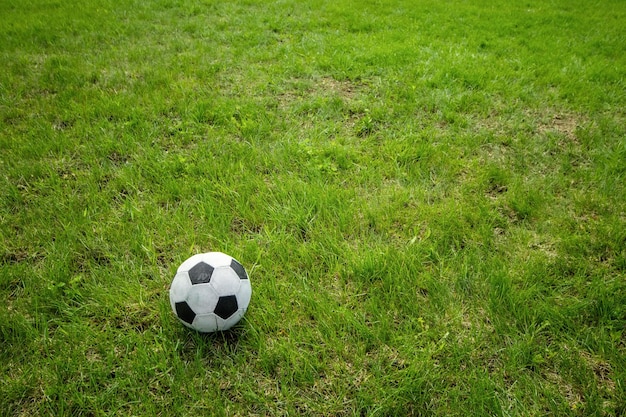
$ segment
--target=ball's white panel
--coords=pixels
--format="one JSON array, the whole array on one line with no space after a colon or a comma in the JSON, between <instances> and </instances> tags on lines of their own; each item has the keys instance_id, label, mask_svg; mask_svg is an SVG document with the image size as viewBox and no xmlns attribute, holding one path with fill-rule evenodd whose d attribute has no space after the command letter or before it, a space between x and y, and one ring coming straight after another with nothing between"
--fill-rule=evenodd
<instances>
[{"instance_id":1,"label":"ball's white panel","mask_svg":"<svg viewBox=\"0 0 626 417\"><path fill-rule=\"evenodd\" d=\"M239 290L242 281L233 269L230 268L230 262L229 266L221 267L214 270L212 277L211 284L220 296L231 295L235 295Z\"/></svg>"},{"instance_id":2,"label":"ball's white panel","mask_svg":"<svg viewBox=\"0 0 626 417\"><path fill-rule=\"evenodd\" d=\"M188 292L192 285L190 280L186 272L177 273L172 282L169 293L170 295L170 301L172 305L177 302L184 301L187 297Z\"/></svg>"},{"instance_id":3,"label":"ball's white panel","mask_svg":"<svg viewBox=\"0 0 626 417\"><path fill-rule=\"evenodd\" d=\"M203 260L203 255L205 254L196 254L184 261L179 267L177 271L178 273L187 271L190 269L199 262Z\"/></svg>"},{"instance_id":4,"label":"ball's white panel","mask_svg":"<svg viewBox=\"0 0 626 417\"><path fill-rule=\"evenodd\" d=\"M198 284L189 289L186 302L196 314L204 314L213 312L217 303L219 297L218 295L210 284Z\"/></svg>"},{"instance_id":5,"label":"ball's white panel","mask_svg":"<svg viewBox=\"0 0 626 417\"><path fill-rule=\"evenodd\" d=\"M192 324L192 328L200 332L214 332L218 330L217 317L213 314L204 314L196 316Z\"/></svg>"},{"instance_id":6,"label":"ball's white panel","mask_svg":"<svg viewBox=\"0 0 626 417\"><path fill-rule=\"evenodd\" d=\"M241 280L240 288L237 294L238 305L240 309L247 309L251 299L252 291L251 285L249 280Z\"/></svg>"},{"instance_id":7,"label":"ball's white panel","mask_svg":"<svg viewBox=\"0 0 626 417\"><path fill-rule=\"evenodd\" d=\"M245 313L246 309L240 309L227 319L223 319L216 315L217 324L217 328L221 331L229 329L237 323L238 323Z\"/></svg>"},{"instance_id":8,"label":"ball's white panel","mask_svg":"<svg viewBox=\"0 0 626 417\"><path fill-rule=\"evenodd\" d=\"M220 252L209 252L207 253L201 254L201 260L207 263L213 267L216 268L223 266L229 266L232 260L230 256Z\"/></svg>"}]
</instances>

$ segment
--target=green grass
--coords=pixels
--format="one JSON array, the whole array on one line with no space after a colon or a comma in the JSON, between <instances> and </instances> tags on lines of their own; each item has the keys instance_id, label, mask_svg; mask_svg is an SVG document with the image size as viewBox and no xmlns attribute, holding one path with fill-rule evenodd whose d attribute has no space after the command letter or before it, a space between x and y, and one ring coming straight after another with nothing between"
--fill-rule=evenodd
<instances>
[{"instance_id":1,"label":"green grass","mask_svg":"<svg viewBox=\"0 0 626 417\"><path fill-rule=\"evenodd\" d=\"M624 1L363 1L153 0L91 1L3 0L0 6L0 299L0 415L300 415L617 416L626 414L626 12ZM215 250L231 254L247 267L255 293L245 319L232 332L206 336L187 331L169 310L168 288L177 266L191 254Z\"/></svg>"}]
</instances>

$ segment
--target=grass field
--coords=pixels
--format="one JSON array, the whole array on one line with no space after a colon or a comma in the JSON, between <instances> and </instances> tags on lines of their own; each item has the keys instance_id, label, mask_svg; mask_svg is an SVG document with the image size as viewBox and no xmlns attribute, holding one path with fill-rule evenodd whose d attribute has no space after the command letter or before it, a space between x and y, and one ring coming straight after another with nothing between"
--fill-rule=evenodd
<instances>
[{"instance_id":1,"label":"grass field","mask_svg":"<svg viewBox=\"0 0 626 417\"><path fill-rule=\"evenodd\" d=\"M134 0L1 0L0 15L0 416L196 416L319 416L545 416L626 416L626 5L625 1L385 0L370 1ZM193 253L222 250L240 260L249 272L254 292L246 317L232 332L206 336L186 330L171 312L167 291L177 266Z\"/></svg>"}]
</instances>

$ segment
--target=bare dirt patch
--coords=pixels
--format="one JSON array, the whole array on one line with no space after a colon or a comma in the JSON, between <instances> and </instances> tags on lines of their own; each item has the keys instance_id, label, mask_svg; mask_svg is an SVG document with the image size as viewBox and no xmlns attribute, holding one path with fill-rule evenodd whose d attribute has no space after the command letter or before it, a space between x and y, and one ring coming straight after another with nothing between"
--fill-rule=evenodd
<instances>
[{"instance_id":1,"label":"bare dirt patch","mask_svg":"<svg viewBox=\"0 0 626 417\"><path fill-rule=\"evenodd\" d=\"M611 378L612 368L608 362L599 357L581 350L580 355L589 368L592 370L596 378L598 385L609 393L613 393L615 389L615 381Z\"/></svg>"},{"instance_id":2,"label":"bare dirt patch","mask_svg":"<svg viewBox=\"0 0 626 417\"><path fill-rule=\"evenodd\" d=\"M571 410L575 410L583 403L583 398L580 392L569 382L564 379L558 372L551 371L546 374L547 381L555 386L566 400Z\"/></svg>"},{"instance_id":3,"label":"bare dirt patch","mask_svg":"<svg viewBox=\"0 0 626 417\"><path fill-rule=\"evenodd\" d=\"M308 80L300 79L295 79L291 80L283 91L278 95L280 108L285 108L314 96L327 97L337 97L346 103L354 100L363 84L356 83L349 80L340 80L330 77L322 77L315 79Z\"/></svg>"},{"instance_id":4,"label":"bare dirt patch","mask_svg":"<svg viewBox=\"0 0 626 417\"><path fill-rule=\"evenodd\" d=\"M526 131L530 130L541 135L551 134L555 134L563 136L569 140L577 143L577 130L589 125L589 120L582 115L569 112L558 112L552 109L537 109L523 112L515 117L509 117L503 116L495 112L476 122L478 128L485 129L499 136L507 137L513 135L517 131L523 130Z\"/></svg>"},{"instance_id":5,"label":"bare dirt patch","mask_svg":"<svg viewBox=\"0 0 626 417\"><path fill-rule=\"evenodd\" d=\"M544 134L555 133L561 135L574 142L577 142L576 131L586 123L581 116L565 113L561 114L555 114L546 120L540 120L537 129L540 134Z\"/></svg>"},{"instance_id":6,"label":"bare dirt patch","mask_svg":"<svg viewBox=\"0 0 626 417\"><path fill-rule=\"evenodd\" d=\"M318 91L323 91L338 96L343 99L350 100L354 99L360 87L359 85L352 82L348 80L337 80L331 77L323 77L317 82L316 87Z\"/></svg>"}]
</instances>

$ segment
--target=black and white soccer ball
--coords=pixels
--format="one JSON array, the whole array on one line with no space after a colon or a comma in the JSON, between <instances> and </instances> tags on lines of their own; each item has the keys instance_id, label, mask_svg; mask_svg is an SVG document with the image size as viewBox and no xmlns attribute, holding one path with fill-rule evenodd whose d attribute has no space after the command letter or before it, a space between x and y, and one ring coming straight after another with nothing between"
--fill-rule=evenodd
<instances>
[{"instance_id":1,"label":"black and white soccer ball","mask_svg":"<svg viewBox=\"0 0 626 417\"><path fill-rule=\"evenodd\" d=\"M230 256L220 252L210 252L195 255L184 261L179 267L170 287L170 304L175 314L185 326L200 332L211 332L227 330L237 323L244 315L250 302L252 291L249 278L243 266L236 260Z\"/></svg>"}]
</instances>

